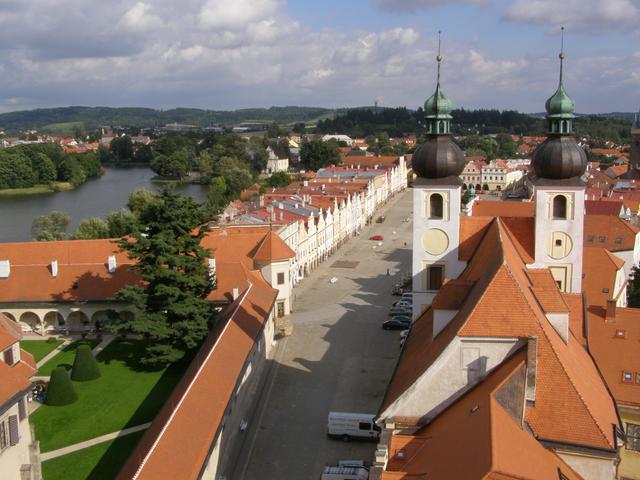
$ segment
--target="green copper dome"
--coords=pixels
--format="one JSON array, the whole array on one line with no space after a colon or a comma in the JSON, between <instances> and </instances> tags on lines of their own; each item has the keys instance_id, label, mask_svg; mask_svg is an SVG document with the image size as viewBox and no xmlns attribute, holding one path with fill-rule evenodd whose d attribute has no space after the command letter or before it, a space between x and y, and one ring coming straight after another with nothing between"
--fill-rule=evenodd
<instances>
[{"instance_id":1,"label":"green copper dome","mask_svg":"<svg viewBox=\"0 0 640 480\"><path fill-rule=\"evenodd\" d=\"M575 102L566 92L562 83L560 83L559 87L552 97L549 98L546 102L546 110L548 114L548 118L569 119L575 118L574 112L575 110Z\"/></svg>"},{"instance_id":2,"label":"green copper dome","mask_svg":"<svg viewBox=\"0 0 640 480\"><path fill-rule=\"evenodd\" d=\"M453 109L453 104L446 96L438 84L434 94L426 100L424 107L426 118L435 119L445 119L449 120L453 118L450 114Z\"/></svg>"}]
</instances>

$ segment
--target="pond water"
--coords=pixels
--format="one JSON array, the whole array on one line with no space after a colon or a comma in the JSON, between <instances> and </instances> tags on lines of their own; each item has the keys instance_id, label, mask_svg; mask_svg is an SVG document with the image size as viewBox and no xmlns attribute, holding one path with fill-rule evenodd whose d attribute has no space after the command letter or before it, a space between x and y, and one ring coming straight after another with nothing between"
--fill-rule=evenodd
<instances>
[{"instance_id":1,"label":"pond water","mask_svg":"<svg viewBox=\"0 0 640 480\"><path fill-rule=\"evenodd\" d=\"M160 190L163 186L150 181L155 174L148 168L134 167L136 168L105 168L105 173L102 177L88 181L73 191L10 197L0 197L0 242L31 241L30 229L34 218L55 210L66 212L72 217L68 231L72 232L82 219L96 216L104 218L113 211L126 206L129 194L138 189L143 188L154 191ZM207 188L199 185L185 184L176 187L176 191L192 197L198 201L202 201L206 198Z\"/></svg>"}]
</instances>

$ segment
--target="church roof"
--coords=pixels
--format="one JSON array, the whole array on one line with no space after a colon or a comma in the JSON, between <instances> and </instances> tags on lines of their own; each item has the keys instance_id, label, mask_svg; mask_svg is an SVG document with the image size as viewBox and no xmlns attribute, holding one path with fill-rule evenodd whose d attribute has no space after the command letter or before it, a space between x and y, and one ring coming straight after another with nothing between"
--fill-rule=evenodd
<instances>
[{"instance_id":1,"label":"church roof","mask_svg":"<svg viewBox=\"0 0 640 480\"><path fill-rule=\"evenodd\" d=\"M256 261L266 263L270 263L276 261L281 261L290 259L295 257L295 252L271 229L266 234L255 250L252 254L252 258Z\"/></svg>"},{"instance_id":2,"label":"church roof","mask_svg":"<svg viewBox=\"0 0 640 480\"><path fill-rule=\"evenodd\" d=\"M434 363L455 337L476 337L537 338L537 372L535 404L526 406L525 419L536 437L555 442L605 449L616 449L612 426L618 423L614 404L589 355L583 348L581 334L570 333L566 343L547 319L546 314L558 309L559 304L564 312L575 310L577 299L573 298L571 307L557 295L558 291L549 270L529 271L512 236L502 219L493 218L459 280L474 282L454 318L434 339L432 334L434 309L430 308L414 323L383 401L381 413L407 392L410 388Z\"/></svg>"}]
</instances>

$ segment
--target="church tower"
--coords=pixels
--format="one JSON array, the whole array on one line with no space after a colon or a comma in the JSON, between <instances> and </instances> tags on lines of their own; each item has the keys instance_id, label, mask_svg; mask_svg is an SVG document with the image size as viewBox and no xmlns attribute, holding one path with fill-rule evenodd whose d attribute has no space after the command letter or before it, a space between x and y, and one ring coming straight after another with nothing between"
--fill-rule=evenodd
<instances>
[{"instance_id":1,"label":"church tower","mask_svg":"<svg viewBox=\"0 0 640 480\"><path fill-rule=\"evenodd\" d=\"M548 267L561 290L566 292L581 293L585 188L586 186L582 179L587 163L586 154L573 137L573 124L575 103L566 92L563 82L563 63L565 56L562 47L560 55L560 77L558 89L546 102L547 120L547 138L533 154L530 172L530 178L534 188L535 214L535 259L530 268L539 268Z\"/></svg>"},{"instance_id":2,"label":"church tower","mask_svg":"<svg viewBox=\"0 0 640 480\"><path fill-rule=\"evenodd\" d=\"M413 185L413 319L417 318L432 302L445 280L459 277L466 264L458 259L461 199L461 181L459 176L464 167L464 154L451 138L452 103L444 94L440 85L440 70L443 59L439 46L437 58L438 73L435 93L424 104L427 133L427 141L416 149L412 161L413 169L418 177Z\"/></svg>"}]
</instances>

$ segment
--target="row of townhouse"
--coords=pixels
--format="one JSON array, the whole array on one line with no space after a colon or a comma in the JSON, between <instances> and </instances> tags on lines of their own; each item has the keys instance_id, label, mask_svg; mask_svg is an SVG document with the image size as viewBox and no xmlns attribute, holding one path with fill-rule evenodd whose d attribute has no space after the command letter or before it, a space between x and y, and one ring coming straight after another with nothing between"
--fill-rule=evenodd
<instances>
[{"instance_id":1,"label":"row of townhouse","mask_svg":"<svg viewBox=\"0 0 640 480\"><path fill-rule=\"evenodd\" d=\"M377 157L373 157L382 163L374 168L356 166L322 169L315 178L291 185L283 189L272 189L261 197L260 205L245 212L230 220L233 224L271 224L284 241L296 253L290 262L290 279L292 288L350 238L358 234L369 223L373 221L376 210L392 196L408 187L408 175L404 157Z\"/></svg>"},{"instance_id":2,"label":"row of townhouse","mask_svg":"<svg viewBox=\"0 0 640 480\"><path fill-rule=\"evenodd\" d=\"M460 176L465 188L473 186L478 191L482 190L489 191L503 191L516 183L523 178L526 168L526 164L521 161L501 160L493 160L486 164L483 160L476 160L467 162Z\"/></svg>"}]
</instances>

